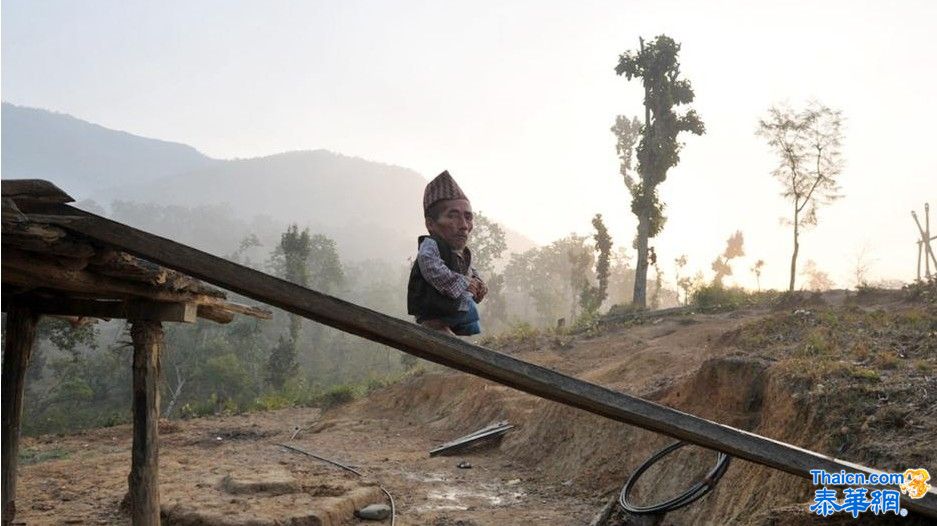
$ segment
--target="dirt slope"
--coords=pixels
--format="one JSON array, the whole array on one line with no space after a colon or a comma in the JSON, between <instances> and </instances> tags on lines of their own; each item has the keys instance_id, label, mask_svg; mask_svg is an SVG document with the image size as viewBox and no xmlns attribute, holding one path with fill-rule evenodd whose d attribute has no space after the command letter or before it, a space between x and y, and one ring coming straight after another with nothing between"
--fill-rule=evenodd
<instances>
[{"instance_id":1,"label":"dirt slope","mask_svg":"<svg viewBox=\"0 0 937 526\"><path fill-rule=\"evenodd\" d=\"M312 408L174 422L163 433L161 464L163 501L167 524L354 524L336 500L378 500L374 484L377 479L396 497L399 524L587 524L633 469L670 439L518 392L468 375L433 369L393 385L353 403L322 414ZM839 422L829 422L815 404L817 381L794 382L783 351L754 351L747 347L751 329L768 320L796 317L792 308L773 313L765 309L653 319L642 325L612 327L597 336L541 336L508 344L502 349L530 361L730 425L848 459L868 462L876 429L852 430L840 437ZM23 446L34 453L63 450L65 457L24 467L20 482L19 517L31 524L78 520L101 524L127 521L120 507L129 464L129 428L119 427L65 437L28 438ZM667 516L664 524L779 524L810 520L798 505L809 500L813 489L803 480L736 459L716 491L696 504ZM673 461L648 472L642 494L656 500L686 486L713 463L714 454L686 448ZM502 418L517 425L497 448L451 457L428 458L429 448ZM318 454L352 464L367 474L363 480L274 445L288 440L296 426L304 429L291 443ZM224 477L281 481L296 491L231 494L225 490ZM887 467L909 461L935 460L929 450L909 448L875 457ZM928 444L933 425L912 424L899 431L912 443ZM934 380L906 367L886 374L906 374L914 381ZM331 518L311 520L313 508L335 509ZM913 401L915 408L937 405L930 398ZM470 470L455 467L461 459L473 464ZM908 306L890 302L887 309L900 311ZM848 446L842 451L829 450L840 442ZM871 414L889 404L882 401Z\"/></svg>"}]
</instances>

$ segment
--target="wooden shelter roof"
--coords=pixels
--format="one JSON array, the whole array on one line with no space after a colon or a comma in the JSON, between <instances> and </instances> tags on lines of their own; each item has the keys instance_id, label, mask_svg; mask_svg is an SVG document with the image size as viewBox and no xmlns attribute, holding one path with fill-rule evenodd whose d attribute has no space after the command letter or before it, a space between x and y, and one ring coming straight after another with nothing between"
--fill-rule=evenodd
<instances>
[{"instance_id":1,"label":"wooden shelter roof","mask_svg":"<svg viewBox=\"0 0 937 526\"><path fill-rule=\"evenodd\" d=\"M28 292L37 309L48 314L97 318L132 318L192 322L199 317L222 323L230 322L237 313L266 320L272 316L270 310L227 301L225 292L180 272L172 270L92 240L60 226L78 218L62 215L36 214L21 211L32 203L68 203L74 200L51 182L40 180L2 180L2 281L4 296Z\"/></svg>"}]
</instances>

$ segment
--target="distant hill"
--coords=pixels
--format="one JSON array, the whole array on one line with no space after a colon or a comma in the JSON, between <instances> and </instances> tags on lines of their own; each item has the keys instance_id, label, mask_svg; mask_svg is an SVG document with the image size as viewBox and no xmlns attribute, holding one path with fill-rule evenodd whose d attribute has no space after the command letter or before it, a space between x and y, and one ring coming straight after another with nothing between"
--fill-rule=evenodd
<instances>
[{"instance_id":1,"label":"distant hill","mask_svg":"<svg viewBox=\"0 0 937 526\"><path fill-rule=\"evenodd\" d=\"M426 180L413 170L349 157L323 150L290 152L252 159L222 161L204 168L156 180L107 189L105 193L119 199L189 206L226 203L240 216L246 219L259 215L267 215L280 222L297 222L336 239L344 256L356 259L374 258L399 260L414 251L415 239L422 229L421 202Z\"/></svg>"},{"instance_id":2,"label":"distant hill","mask_svg":"<svg viewBox=\"0 0 937 526\"><path fill-rule=\"evenodd\" d=\"M416 236L424 230L421 211L422 193L427 179L410 169L320 150L288 152L259 158L231 160L213 160L187 145L145 138L95 125L64 114L2 104L2 174L4 178L43 178L52 180L76 198L111 207L123 221L217 253L232 253L239 239L251 230L262 229L267 238L291 221L335 238L344 259L372 259L399 262L413 255ZM535 244L521 234L506 228L510 251L524 251ZM120 207L111 206L115 200L124 202ZM126 202L137 202L141 206L128 206ZM142 203L165 207L160 209Z\"/></svg>"},{"instance_id":3,"label":"distant hill","mask_svg":"<svg viewBox=\"0 0 937 526\"><path fill-rule=\"evenodd\" d=\"M211 165L217 163L188 145L140 137L124 132L112 130L60 113L2 103L2 177L7 178L42 178L54 181L77 197L85 197L118 181L135 182L147 181Z\"/></svg>"}]
</instances>

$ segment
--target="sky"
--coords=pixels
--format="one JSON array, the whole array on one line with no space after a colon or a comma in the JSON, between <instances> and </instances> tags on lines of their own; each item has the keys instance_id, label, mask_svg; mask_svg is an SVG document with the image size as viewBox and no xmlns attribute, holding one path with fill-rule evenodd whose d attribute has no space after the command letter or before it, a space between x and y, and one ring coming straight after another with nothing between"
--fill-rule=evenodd
<instances>
[{"instance_id":1,"label":"sky","mask_svg":"<svg viewBox=\"0 0 937 526\"><path fill-rule=\"evenodd\" d=\"M845 198L819 210L819 224L801 235L801 264L810 258L841 287L854 287L857 254L864 251L870 279L911 280L915 277L917 232L909 211L922 213L925 200L937 206L937 164L932 127L937 118L934 22L937 18L937 2L795 1L773 2L579 1L432 2L428 1L84 1L2 1L2 100L15 104L50 109L138 135L187 143L216 158L242 158L318 148L415 169L428 179L448 168L479 210L544 244L573 232L589 234L592 215L602 212L616 245L630 247L636 224L618 167L611 127L616 115L643 115L641 86L613 73L620 54L663 32L680 43L681 74L691 81L707 134L685 137L681 160L660 187L668 219L662 234L653 240L666 280L673 282L674 258L686 253L689 272L706 271L734 230L744 232L746 256L733 264L735 275L727 281L753 287L752 262L765 260L762 287L786 288L792 233L781 221L790 208L770 173L777 161L755 129L771 104L787 103L797 107L812 99L844 112L844 169L840 181Z\"/></svg>"}]
</instances>

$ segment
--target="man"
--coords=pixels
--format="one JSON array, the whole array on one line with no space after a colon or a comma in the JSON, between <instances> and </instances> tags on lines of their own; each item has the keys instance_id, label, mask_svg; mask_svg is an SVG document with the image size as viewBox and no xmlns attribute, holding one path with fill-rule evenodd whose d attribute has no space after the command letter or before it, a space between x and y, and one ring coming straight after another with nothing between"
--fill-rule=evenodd
<instances>
[{"instance_id":1,"label":"man","mask_svg":"<svg viewBox=\"0 0 937 526\"><path fill-rule=\"evenodd\" d=\"M425 225L429 234L418 237L418 254L411 270L408 286L408 313L416 317L416 323L452 335L468 336L480 333L480 322L476 304L482 301L489 290L472 265L472 254L467 246L474 219L471 203L448 172L444 171L426 186L423 201Z\"/></svg>"}]
</instances>

